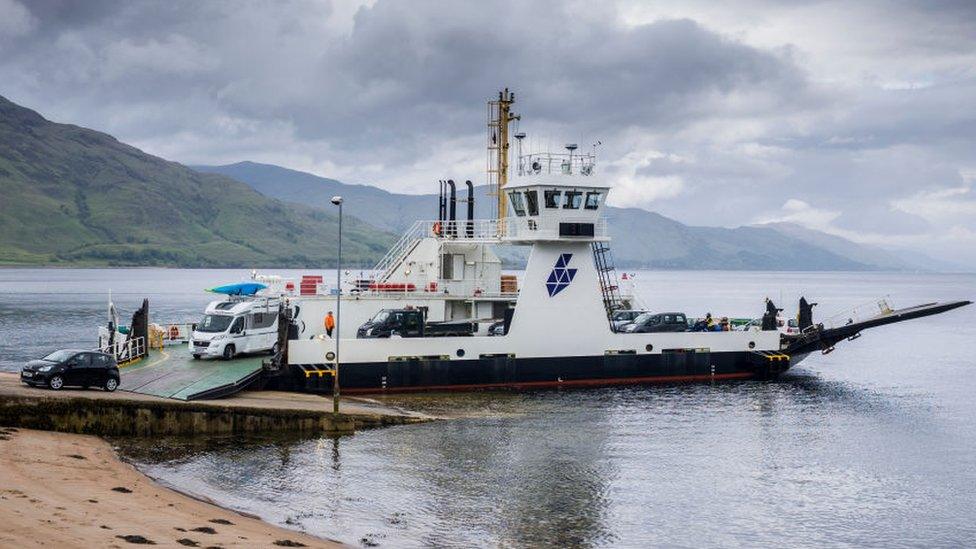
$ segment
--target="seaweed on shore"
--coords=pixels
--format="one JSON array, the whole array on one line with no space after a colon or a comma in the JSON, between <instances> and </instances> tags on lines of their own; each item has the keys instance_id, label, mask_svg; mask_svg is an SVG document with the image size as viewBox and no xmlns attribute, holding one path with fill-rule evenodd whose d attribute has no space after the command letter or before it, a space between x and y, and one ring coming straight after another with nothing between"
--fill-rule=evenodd
<instances>
[{"instance_id":1,"label":"seaweed on shore","mask_svg":"<svg viewBox=\"0 0 976 549\"><path fill-rule=\"evenodd\" d=\"M129 535L118 535L115 537L125 541L129 543L136 544L156 545L156 542L145 537L141 535L135 535L131 534Z\"/></svg>"}]
</instances>

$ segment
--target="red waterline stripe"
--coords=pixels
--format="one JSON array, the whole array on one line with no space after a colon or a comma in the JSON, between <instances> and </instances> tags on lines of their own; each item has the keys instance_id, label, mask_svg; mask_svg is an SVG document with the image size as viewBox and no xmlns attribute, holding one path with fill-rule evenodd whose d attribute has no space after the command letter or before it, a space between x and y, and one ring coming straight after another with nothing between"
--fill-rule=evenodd
<instances>
[{"instance_id":1,"label":"red waterline stripe","mask_svg":"<svg viewBox=\"0 0 976 549\"><path fill-rule=\"evenodd\" d=\"M708 375L663 376L616 378L555 381L542 381L484 384L442 385L407 387L381 388L364 388L342 389L341 392L345 394L398 393L433 391L469 391L482 389L505 388L518 389L564 387L583 387L642 384L655 383L675 383L753 378L756 374L748 372Z\"/></svg>"}]
</instances>

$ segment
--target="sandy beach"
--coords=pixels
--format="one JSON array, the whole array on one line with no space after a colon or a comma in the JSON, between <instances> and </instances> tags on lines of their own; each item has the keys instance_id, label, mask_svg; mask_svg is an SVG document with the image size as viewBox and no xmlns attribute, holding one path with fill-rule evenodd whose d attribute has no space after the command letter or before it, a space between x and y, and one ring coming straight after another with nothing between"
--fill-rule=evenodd
<instances>
[{"instance_id":1,"label":"sandy beach","mask_svg":"<svg viewBox=\"0 0 976 549\"><path fill-rule=\"evenodd\" d=\"M161 486L119 459L110 445L99 437L0 427L0 523L0 547L131 547L148 544L169 547L343 547L339 543L320 539L274 526L255 518L248 517L184 495Z\"/></svg>"}]
</instances>

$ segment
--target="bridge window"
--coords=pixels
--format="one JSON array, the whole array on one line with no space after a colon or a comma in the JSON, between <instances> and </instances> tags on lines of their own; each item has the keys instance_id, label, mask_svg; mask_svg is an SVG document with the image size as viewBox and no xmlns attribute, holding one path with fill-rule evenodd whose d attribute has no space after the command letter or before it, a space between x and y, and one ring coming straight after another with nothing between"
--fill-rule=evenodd
<instances>
[{"instance_id":1,"label":"bridge window","mask_svg":"<svg viewBox=\"0 0 976 549\"><path fill-rule=\"evenodd\" d=\"M525 192L526 201L527 205L527 209L528 215L533 216L537 216L539 213L539 209L538 194L536 190L530 190Z\"/></svg>"},{"instance_id":2,"label":"bridge window","mask_svg":"<svg viewBox=\"0 0 976 549\"><path fill-rule=\"evenodd\" d=\"M583 193L580 191L566 191L565 194L564 209L579 209L581 205L583 197Z\"/></svg>"},{"instance_id":3,"label":"bridge window","mask_svg":"<svg viewBox=\"0 0 976 549\"><path fill-rule=\"evenodd\" d=\"M585 209L592 210L598 209L601 197L601 192L587 192L586 195L585 205Z\"/></svg>"},{"instance_id":4,"label":"bridge window","mask_svg":"<svg viewBox=\"0 0 976 549\"><path fill-rule=\"evenodd\" d=\"M558 190L544 190L545 207L552 209L558 208L562 192Z\"/></svg>"},{"instance_id":5,"label":"bridge window","mask_svg":"<svg viewBox=\"0 0 976 549\"><path fill-rule=\"evenodd\" d=\"M521 192L511 192L510 194L511 202L513 209L517 216L521 217L525 215L525 205L523 196Z\"/></svg>"}]
</instances>

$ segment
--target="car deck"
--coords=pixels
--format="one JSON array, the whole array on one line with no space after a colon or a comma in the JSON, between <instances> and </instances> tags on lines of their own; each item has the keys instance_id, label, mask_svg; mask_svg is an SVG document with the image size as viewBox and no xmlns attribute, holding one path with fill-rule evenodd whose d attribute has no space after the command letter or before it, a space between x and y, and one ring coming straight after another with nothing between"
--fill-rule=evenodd
<instances>
[{"instance_id":1,"label":"car deck","mask_svg":"<svg viewBox=\"0 0 976 549\"><path fill-rule=\"evenodd\" d=\"M121 374L120 390L180 400L191 400L222 397L239 392L261 376L263 356L248 356L227 361L221 360L194 360L185 345L150 351L148 357L134 364L120 368Z\"/></svg>"}]
</instances>

